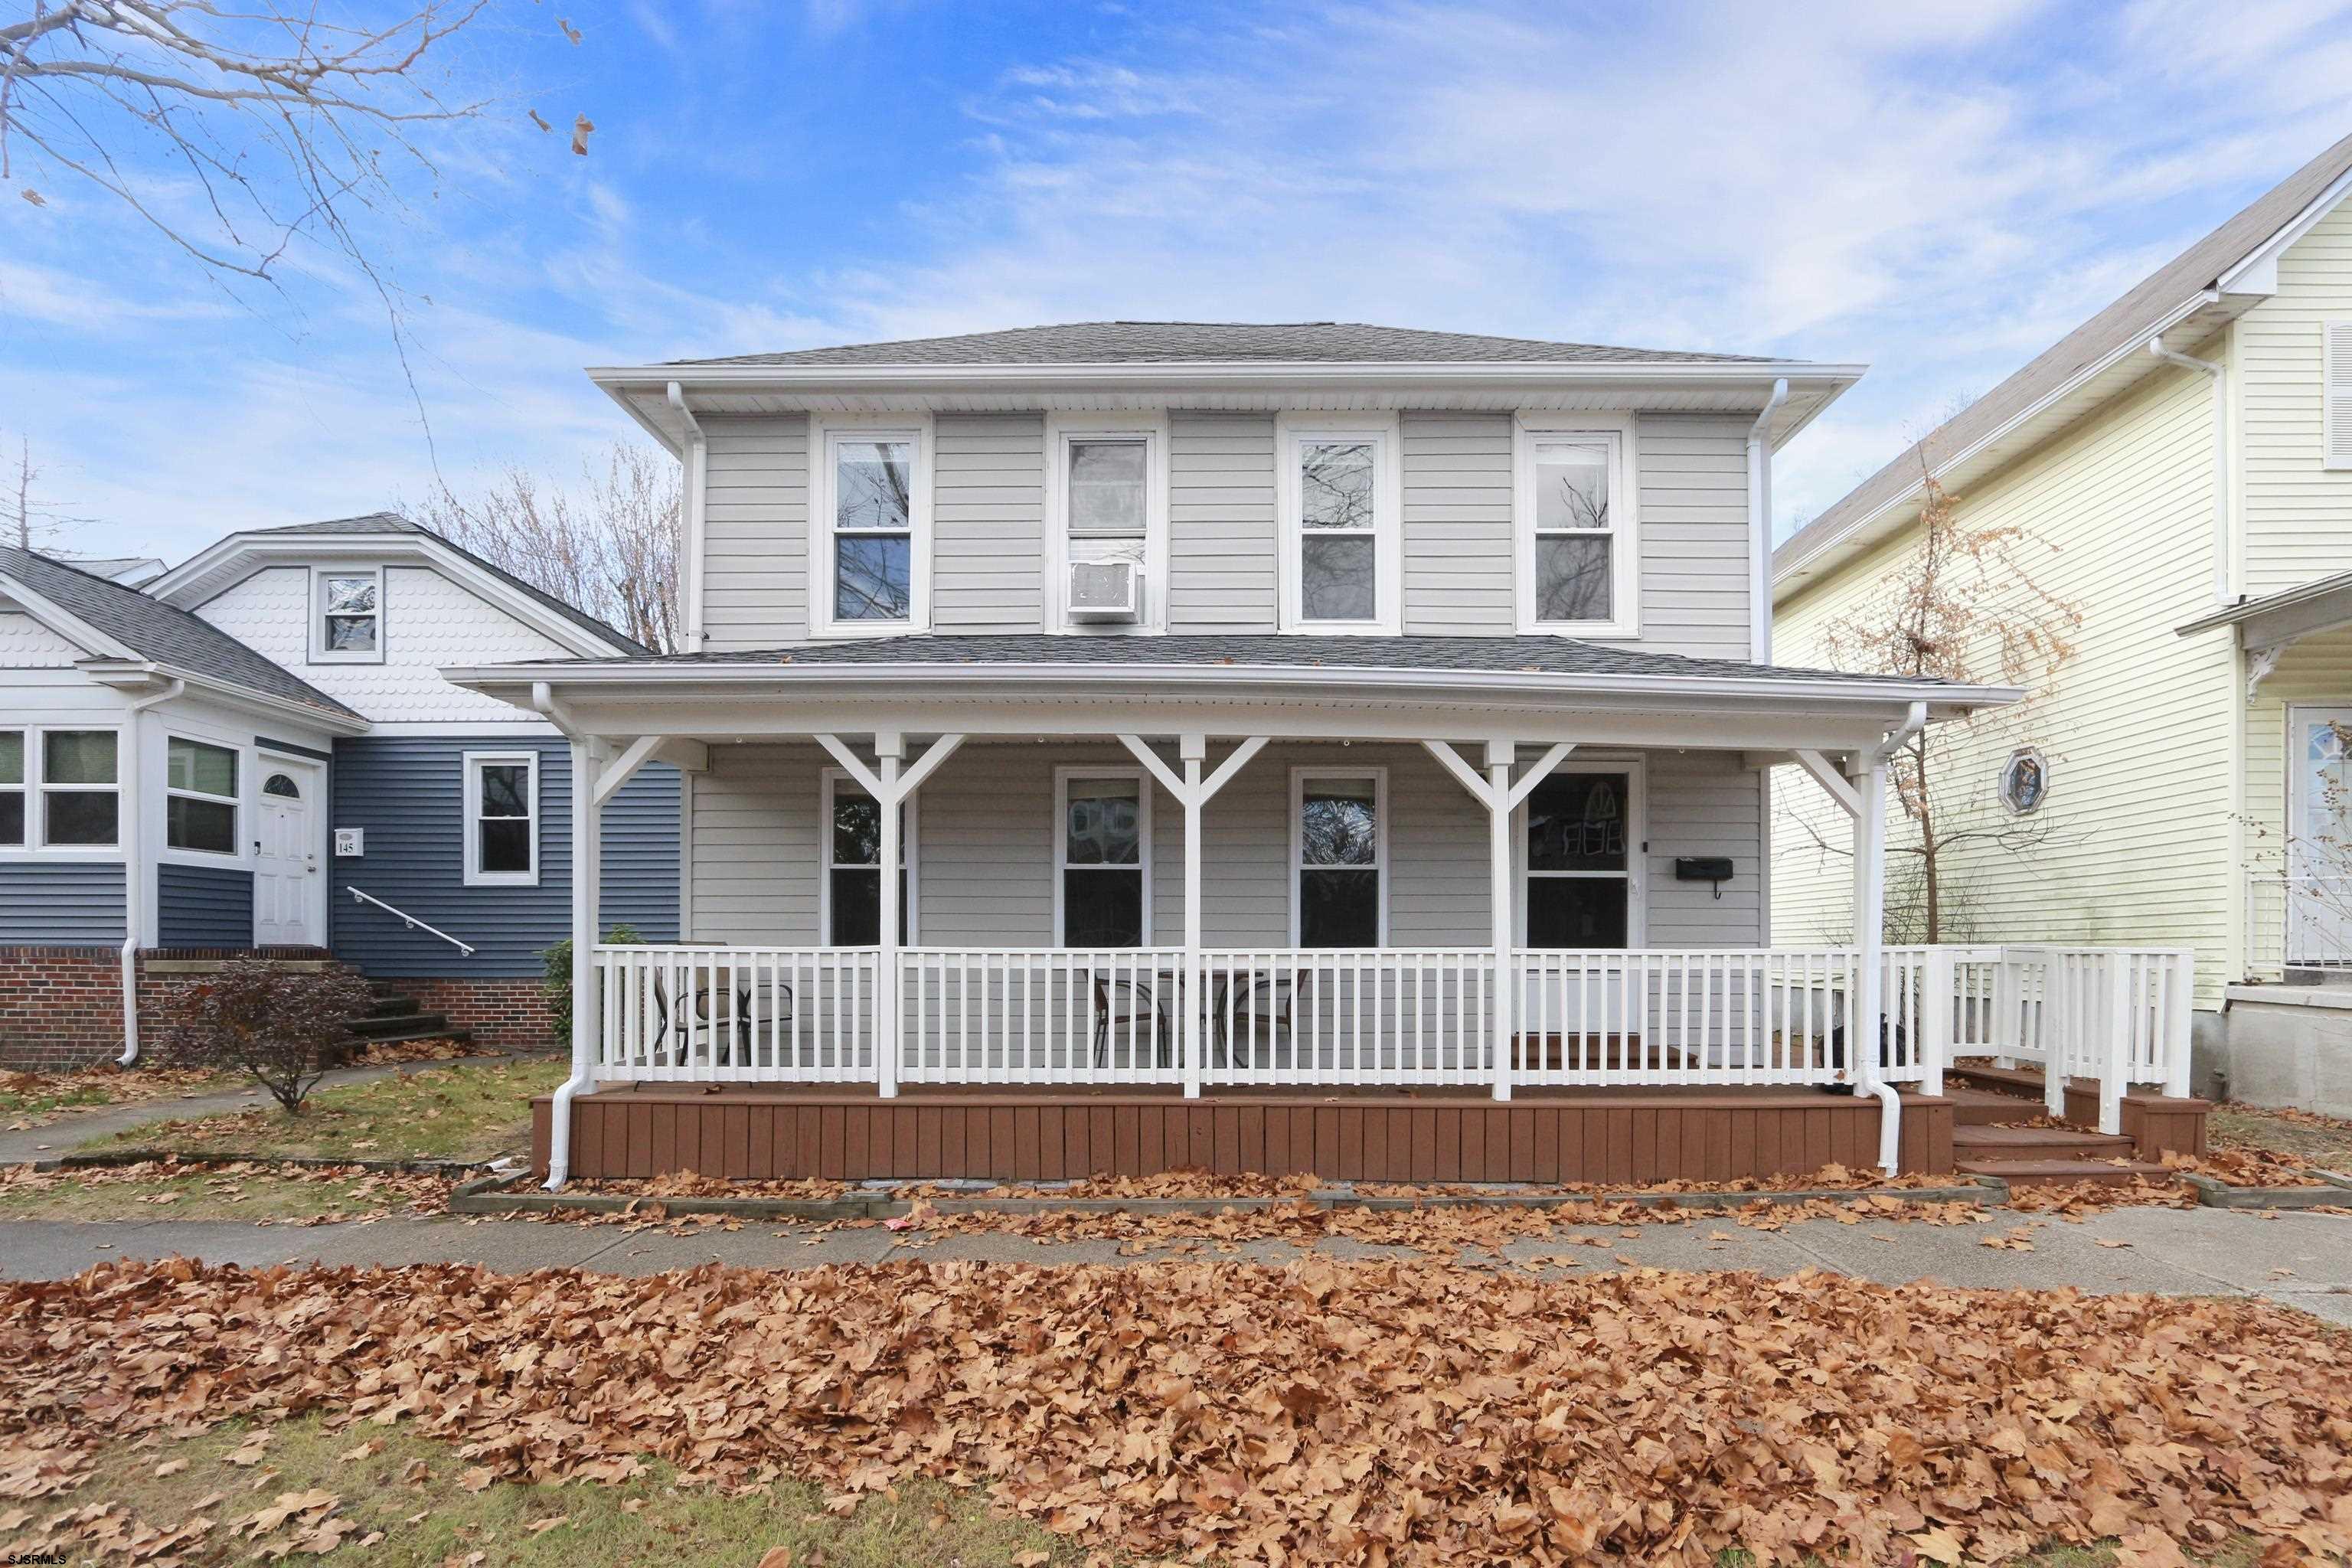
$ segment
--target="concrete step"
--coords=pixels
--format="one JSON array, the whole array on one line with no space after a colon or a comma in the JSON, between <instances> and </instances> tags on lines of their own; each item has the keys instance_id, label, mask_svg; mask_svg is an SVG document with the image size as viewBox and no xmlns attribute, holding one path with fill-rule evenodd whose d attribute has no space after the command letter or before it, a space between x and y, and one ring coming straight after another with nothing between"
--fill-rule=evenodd
<instances>
[{"instance_id":1,"label":"concrete step","mask_svg":"<svg viewBox=\"0 0 2352 1568\"><path fill-rule=\"evenodd\" d=\"M2136 1149L2136 1140L2122 1134L2108 1135L2070 1127L2036 1127L2004 1125L1957 1125L1953 1134L1955 1156L1959 1159L1979 1158L2079 1158L2105 1159L2130 1155Z\"/></svg>"},{"instance_id":2,"label":"concrete step","mask_svg":"<svg viewBox=\"0 0 2352 1568\"><path fill-rule=\"evenodd\" d=\"M379 995L363 1017L377 1018L416 1015L420 1010L420 1004L413 997L395 995Z\"/></svg>"},{"instance_id":3,"label":"concrete step","mask_svg":"<svg viewBox=\"0 0 2352 1568\"><path fill-rule=\"evenodd\" d=\"M2139 1161L2115 1163L2089 1160L2027 1158L1965 1158L1956 1161L1956 1170L1963 1174L1994 1177L2014 1186L2045 1185L2093 1182L2107 1184L2127 1184L2138 1177L2160 1183L2178 1179L2165 1166Z\"/></svg>"},{"instance_id":4,"label":"concrete step","mask_svg":"<svg viewBox=\"0 0 2352 1568\"><path fill-rule=\"evenodd\" d=\"M350 1021L348 1026L352 1037L366 1044L415 1039L439 1038L471 1039L470 1031L451 1027L444 1015L415 1013L410 1015L379 1018L362 1018Z\"/></svg>"}]
</instances>

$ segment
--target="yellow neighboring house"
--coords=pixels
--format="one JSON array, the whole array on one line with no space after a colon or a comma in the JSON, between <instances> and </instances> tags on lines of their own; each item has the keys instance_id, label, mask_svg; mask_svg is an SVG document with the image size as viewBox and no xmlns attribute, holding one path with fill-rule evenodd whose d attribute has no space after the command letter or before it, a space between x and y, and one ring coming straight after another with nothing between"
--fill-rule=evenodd
<instances>
[{"instance_id":1,"label":"yellow neighboring house","mask_svg":"<svg viewBox=\"0 0 2352 1568\"><path fill-rule=\"evenodd\" d=\"M1871 477L1775 551L1773 658L1787 665L1836 664L1837 629L1865 620L1920 548L1927 474L1953 500L1952 526L1961 532L2015 528L2014 562L2036 588L2080 612L2070 654L2024 705L1978 720L1937 768L1946 820L1976 831L1945 860L1945 941L2101 942L2194 947L2198 982L2197 1083L2200 1091L2352 1115L2352 137L2345 138ZM1851 871L1816 787L1793 767L1775 776L1770 901L1776 942L1812 942L1846 926ZM1917 827L1897 812L1889 842L1916 845ZM1889 862L1890 909L1899 904L1900 857Z\"/></svg>"}]
</instances>

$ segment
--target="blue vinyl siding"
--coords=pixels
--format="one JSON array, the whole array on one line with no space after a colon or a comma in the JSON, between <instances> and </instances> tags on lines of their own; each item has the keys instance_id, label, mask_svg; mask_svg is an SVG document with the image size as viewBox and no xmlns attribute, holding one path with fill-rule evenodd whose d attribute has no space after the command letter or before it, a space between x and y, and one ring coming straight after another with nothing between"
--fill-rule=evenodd
<instances>
[{"instance_id":1,"label":"blue vinyl siding","mask_svg":"<svg viewBox=\"0 0 2352 1568\"><path fill-rule=\"evenodd\" d=\"M245 947L252 944L254 931L253 906L253 874L247 869L165 863L157 866L157 926L159 944L163 947Z\"/></svg>"},{"instance_id":2,"label":"blue vinyl siding","mask_svg":"<svg viewBox=\"0 0 2352 1568\"><path fill-rule=\"evenodd\" d=\"M0 943L17 945L120 945L124 938L125 906L123 868L121 862L11 860L0 862Z\"/></svg>"},{"instance_id":3,"label":"blue vinyl siding","mask_svg":"<svg viewBox=\"0 0 2352 1568\"><path fill-rule=\"evenodd\" d=\"M331 939L334 953L376 976L511 976L540 973L542 950L569 934L571 798L568 750L562 741L492 736L364 737L337 741L331 774L332 827L364 829L365 854L331 859ZM678 930L679 778L673 766L646 765L621 792L605 812L603 922L631 924L649 942L676 942ZM468 887L464 884L463 758L466 752L528 750L539 751L538 886ZM476 947L472 957L383 911L353 900L354 887Z\"/></svg>"}]
</instances>

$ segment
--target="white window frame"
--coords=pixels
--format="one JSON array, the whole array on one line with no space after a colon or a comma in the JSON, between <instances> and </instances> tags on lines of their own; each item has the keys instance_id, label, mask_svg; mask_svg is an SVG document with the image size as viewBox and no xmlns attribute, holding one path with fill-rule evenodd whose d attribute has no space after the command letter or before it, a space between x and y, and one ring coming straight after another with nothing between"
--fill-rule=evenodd
<instances>
[{"instance_id":1,"label":"white window frame","mask_svg":"<svg viewBox=\"0 0 2352 1568\"><path fill-rule=\"evenodd\" d=\"M1627 884L1627 951L1647 946L1648 848L1646 759L1639 753L1580 752L1571 763L1557 768L1553 776L1585 774L1622 774L1627 778L1628 865L1622 876ZM1609 871L1532 871L1528 864L1527 838L1529 805L1524 801L1511 815L1515 942L1524 947L1528 941L1528 884L1532 878L1615 879L1622 874Z\"/></svg>"},{"instance_id":2,"label":"white window frame","mask_svg":"<svg viewBox=\"0 0 2352 1568\"><path fill-rule=\"evenodd\" d=\"M1390 907L1392 884L1388 773L1386 765L1361 766L1315 764L1291 767L1288 804L1288 849L1286 885L1290 947L1303 947L1300 879L1305 870L1375 870L1378 874L1379 900L1376 946L1390 946ZM1374 786L1375 861L1371 867L1308 866L1304 862L1303 802L1307 784L1318 778L1371 779Z\"/></svg>"},{"instance_id":3,"label":"white window frame","mask_svg":"<svg viewBox=\"0 0 2352 1568\"><path fill-rule=\"evenodd\" d=\"M214 861L243 861L245 816L243 794L249 781L258 787L247 762L248 753L240 746L197 735L167 731L163 750L164 773L163 777L164 817L162 848L170 855L196 857ZM232 808L231 850L224 852L171 843L169 801L173 798L186 798L212 804L226 804ZM228 752L236 761L234 791L226 796L170 784L170 748L173 741Z\"/></svg>"},{"instance_id":4,"label":"white window frame","mask_svg":"<svg viewBox=\"0 0 2352 1568\"><path fill-rule=\"evenodd\" d=\"M935 447L933 418L928 414L869 416L811 416L809 423L809 549L806 595L811 637L827 638L899 636L930 629L932 528ZM909 440L916 448L909 499L909 604L908 619L895 621L841 620L835 615L837 477L836 447L843 441Z\"/></svg>"},{"instance_id":5,"label":"white window frame","mask_svg":"<svg viewBox=\"0 0 2352 1568\"><path fill-rule=\"evenodd\" d=\"M541 868L541 837L543 821L539 752L533 750L469 751L463 752L464 886L473 887L539 886ZM480 868L481 769L488 765L519 764L527 766L530 860L528 871L485 871Z\"/></svg>"},{"instance_id":6,"label":"white window frame","mask_svg":"<svg viewBox=\"0 0 2352 1568\"><path fill-rule=\"evenodd\" d=\"M1045 415L1046 467L1044 506L1047 580L1044 598L1050 616L1049 630L1057 634L1113 635L1164 631L1168 623L1170 462L1170 418L1164 411ZM1141 561L1142 592L1136 623L1073 622L1068 614L1068 578L1073 563L1119 558L1125 553L1102 538L1073 541L1068 527L1068 473L1071 445L1080 441L1135 439L1140 437L1146 446L1146 513Z\"/></svg>"},{"instance_id":7,"label":"white window frame","mask_svg":"<svg viewBox=\"0 0 2352 1568\"><path fill-rule=\"evenodd\" d=\"M387 642L387 574L380 563L359 565L313 565L310 578L310 660L314 663L383 664ZM370 577L375 582L375 647L370 650L337 650L327 648L325 640L326 600L323 581L329 578Z\"/></svg>"},{"instance_id":8,"label":"white window frame","mask_svg":"<svg viewBox=\"0 0 2352 1568\"><path fill-rule=\"evenodd\" d=\"M2324 319L2320 323L2322 355L2321 405L2321 467L2326 470L2352 470L2352 317ZM2330 447L2330 432L2340 419L2347 437L2341 448Z\"/></svg>"},{"instance_id":9,"label":"white window frame","mask_svg":"<svg viewBox=\"0 0 2352 1568\"><path fill-rule=\"evenodd\" d=\"M0 845L0 858L121 859L125 792L123 764L125 752L122 725L110 723L63 722L45 725L5 724L0 729L23 734L26 752L23 784L0 787L10 792L21 791L26 800L26 826L24 843ZM103 844L47 844L47 796L53 791L93 793L108 789L116 796L116 825L114 839ZM46 737L51 733L112 733L116 743L115 781L110 785L79 784L48 784L46 775Z\"/></svg>"},{"instance_id":10,"label":"white window frame","mask_svg":"<svg viewBox=\"0 0 2352 1568\"><path fill-rule=\"evenodd\" d=\"M835 947L832 928L832 873L836 869L866 869L862 866L837 866L834 857L834 815L836 795L844 784L850 784L856 795L872 797L845 769L831 767L820 771L819 859L820 868L818 942L821 947ZM905 937L903 946L914 946L919 943L919 796L908 798L901 806L900 863L905 874Z\"/></svg>"},{"instance_id":11,"label":"white window frame","mask_svg":"<svg viewBox=\"0 0 2352 1568\"><path fill-rule=\"evenodd\" d=\"M1140 766L1108 763L1099 765L1070 764L1055 766L1052 824L1054 853L1052 946L1070 947L1065 937L1065 882L1067 870L1091 871L1108 868L1070 866L1067 859L1067 810L1071 781L1077 779L1132 779L1138 783L1139 897L1140 910L1139 949L1149 949L1153 943L1153 844L1152 812L1153 784Z\"/></svg>"},{"instance_id":12,"label":"white window frame","mask_svg":"<svg viewBox=\"0 0 2352 1568\"><path fill-rule=\"evenodd\" d=\"M1281 544L1279 559L1279 626L1283 632L1305 635L1400 635L1402 627L1402 459L1399 419L1395 413L1322 414L1277 415L1276 422L1276 492ZM1369 442L1374 446L1375 497L1375 592L1373 618L1356 621L1307 621L1303 614L1303 505L1299 450L1306 442Z\"/></svg>"},{"instance_id":13,"label":"white window frame","mask_svg":"<svg viewBox=\"0 0 2352 1568\"><path fill-rule=\"evenodd\" d=\"M1641 532L1635 420L1633 416L1522 410L1515 418L1513 525L1516 625L1521 634L1596 637L1633 637L1640 636ZM1612 558L1612 598L1614 614L1605 620L1545 621L1537 620L1536 541L1537 537L1536 448L1543 441L1579 437L1601 439L1612 449L1608 476Z\"/></svg>"}]
</instances>

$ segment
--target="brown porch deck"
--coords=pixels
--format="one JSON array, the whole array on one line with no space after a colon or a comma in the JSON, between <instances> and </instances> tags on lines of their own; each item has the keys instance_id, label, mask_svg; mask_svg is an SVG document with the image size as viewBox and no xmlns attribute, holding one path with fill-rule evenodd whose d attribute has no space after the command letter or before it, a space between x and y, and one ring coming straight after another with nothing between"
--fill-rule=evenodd
<instances>
[{"instance_id":1,"label":"brown porch deck","mask_svg":"<svg viewBox=\"0 0 2352 1568\"><path fill-rule=\"evenodd\" d=\"M1330 1179L1404 1182L1643 1183L1678 1179L1728 1180L1807 1173L1832 1161L1863 1169L1878 1159L1879 1100L1802 1088L1528 1089L1503 1103L1478 1089L1213 1089L1191 1100L1174 1089L1131 1086L912 1087L887 1100L862 1085L614 1083L574 1101L570 1174L581 1177L645 1177L684 1169L727 1179L977 1178L1012 1182L1201 1169L1220 1174L1312 1173ZM1902 1097L1901 1167L1940 1174L1954 1169L1952 1101L1908 1092ZM551 1100L534 1101L531 1158L543 1175L549 1152Z\"/></svg>"}]
</instances>

